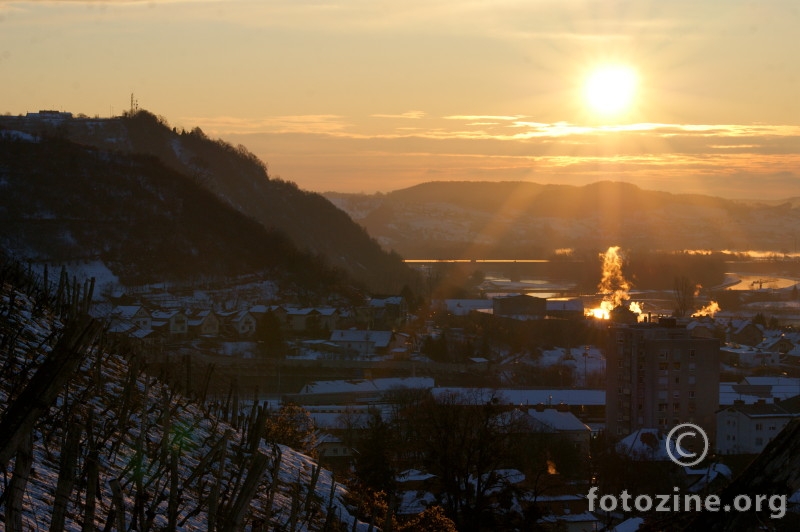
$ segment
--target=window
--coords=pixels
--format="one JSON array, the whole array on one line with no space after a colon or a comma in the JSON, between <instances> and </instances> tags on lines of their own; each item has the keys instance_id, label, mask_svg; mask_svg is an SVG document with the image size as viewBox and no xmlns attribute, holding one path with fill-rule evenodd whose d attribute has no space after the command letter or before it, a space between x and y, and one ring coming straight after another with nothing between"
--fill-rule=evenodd
<instances>
[{"instance_id":1,"label":"window","mask_svg":"<svg viewBox=\"0 0 800 532\"><path fill-rule=\"evenodd\" d=\"M674 362L673 365L673 369L676 370L680 370L681 368L681 363L679 362Z\"/></svg>"},{"instance_id":2,"label":"window","mask_svg":"<svg viewBox=\"0 0 800 532\"><path fill-rule=\"evenodd\" d=\"M658 406L658 411L661 412L666 412L667 410L667 403L659 403Z\"/></svg>"},{"instance_id":3,"label":"window","mask_svg":"<svg viewBox=\"0 0 800 532\"><path fill-rule=\"evenodd\" d=\"M695 392L694 390L690 390L688 393L689 400L690 399L695 399Z\"/></svg>"},{"instance_id":4,"label":"window","mask_svg":"<svg viewBox=\"0 0 800 532\"><path fill-rule=\"evenodd\" d=\"M687 383L691 385L696 384L696 376L692 375L690 375L689 377L688 375L688 379Z\"/></svg>"},{"instance_id":5,"label":"window","mask_svg":"<svg viewBox=\"0 0 800 532\"><path fill-rule=\"evenodd\" d=\"M694 349L690 349L689 352L689 356L690 358L694 358L695 356L695 351Z\"/></svg>"},{"instance_id":6,"label":"window","mask_svg":"<svg viewBox=\"0 0 800 532\"><path fill-rule=\"evenodd\" d=\"M759 446L763 445L763 438L759 437L758 437L756 438L755 439L755 445Z\"/></svg>"},{"instance_id":7,"label":"window","mask_svg":"<svg viewBox=\"0 0 800 532\"><path fill-rule=\"evenodd\" d=\"M660 363L659 364L659 370L663 371L667 371L668 369L668 363L664 362Z\"/></svg>"},{"instance_id":8,"label":"window","mask_svg":"<svg viewBox=\"0 0 800 532\"><path fill-rule=\"evenodd\" d=\"M679 411L680 409L680 402L674 402L673 405L673 410L675 411Z\"/></svg>"},{"instance_id":9,"label":"window","mask_svg":"<svg viewBox=\"0 0 800 532\"><path fill-rule=\"evenodd\" d=\"M761 431L762 429L763 431L763 423L756 423L755 426L755 430Z\"/></svg>"}]
</instances>

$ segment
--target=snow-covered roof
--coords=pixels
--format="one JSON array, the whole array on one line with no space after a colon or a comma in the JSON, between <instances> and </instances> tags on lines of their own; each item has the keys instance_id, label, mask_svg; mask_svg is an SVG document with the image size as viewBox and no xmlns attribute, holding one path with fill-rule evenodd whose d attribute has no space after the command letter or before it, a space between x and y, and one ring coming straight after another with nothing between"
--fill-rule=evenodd
<instances>
[{"instance_id":1,"label":"snow-covered roof","mask_svg":"<svg viewBox=\"0 0 800 532\"><path fill-rule=\"evenodd\" d=\"M644 519L639 517L636 517L625 520L612 529L612 532L634 532L638 531L641 525L644 524Z\"/></svg>"},{"instance_id":2,"label":"snow-covered roof","mask_svg":"<svg viewBox=\"0 0 800 532\"><path fill-rule=\"evenodd\" d=\"M136 314L142 311L143 307L139 305L118 305L113 308L111 313L113 317L122 319L127 320L134 318Z\"/></svg>"},{"instance_id":3,"label":"snow-covered roof","mask_svg":"<svg viewBox=\"0 0 800 532\"><path fill-rule=\"evenodd\" d=\"M754 403L763 398L763 397L753 394L744 393L741 389L737 389L740 384L733 382L721 382L719 386L719 404L721 408L729 405L733 405L735 401L740 400L746 403Z\"/></svg>"},{"instance_id":4,"label":"snow-covered roof","mask_svg":"<svg viewBox=\"0 0 800 532\"><path fill-rule=\"evenodd\" d=\"M448 299L444 301L447 311L455 315L465 315L474 310L487 309L492 309L493 305L492 301L487 299Z\"/></svg>"},{"instance_id":5,"label":"snow-covered roof","mask_svg":"<svg viewBox=\"0 0 800 532\"><path fill-rule=\"evenodd\" d=\"M344 342L371 342L376 348L388 347L391 342L393 335L392 331L380 331L366 330L349 329L345 330L335 330L331 332L330 341L339 343Z\"/></svg>"},{"instance_id":6,"label":"snow-covered roof","mask_svg":"<svg viewBox=\"0 0 800 532\"><path fill-rule=\"evenodd\" d=\"M380 298L374 298L369 301L369 306L376 308L383 308L389 305L396 305L398 306L402 304L403 300L403 296L390 296L392 297Z\"/></svg>"},{"instance_id":7,"label":"snow-covered roof","mask_svg":"<svg viewBox=\"0 0 800 532\"><path fill-rule=\"evenodd\" d=\"M406 378L358 379L348 380L318 381L310 383L303 387L301 394L321 394L340 393L373 392L388 391L399 388L418 389L429 389L434 387L434 379L427 377L412 377Z\"/></svg>"},{"instance_id":8,"label":"snow-covered roof","mask_svg":"<svg viewBox=\"0 0 800 532\"><path fill-rule=\"evenodd\" d=\"M500 397L506 404L531 406L539 404L554 405L562 403L567 405L604 406L606 398L606 390L584 389L485 389L451 387L437 387L432 390L433 395L453 394L478 401L485 402L493 397Z\"/></svg>"},{"instance_id":9,"label":"snow-covered roof","mask_svg":"<svg viewBox=\"0 0 800 532\"><path fill-rule=\"evenodd\" d=\"M621 440L616 445L616 449L618 453L636 459L655 460L664 461L669 460L666 446L667 444L665 436L659 429L653 428L641 428L630 434Z\"/></svg>"},{"instance_id":10,"label":"snow-covered roof","mask_svg":"<svg viewBox=\"0 0 800 532\"><path fill-rule=\"evenodd\" d=\"M396 481L400 483L409 482L419 482L428 480L436 477L436 475L428 473L415 469L408 469L398 474L395 478Z\"/></svg>"},{"instance_id":11,"label":"snow-covered roof","mask_svg":"<svg viewBox=\"0 0 800 532\"><path fill-rule=\"evenodd\" d=\"M540 411L533 409L528 409L528 415L536 422L551 430L559 432L573 432L578 431L590 433L592 429L582 422L569 411L560 411L554 408L547 408Z\"/></svg>"},{"instance_id":12,"label":"snow-covered roof","mask_svg":"<svg viewBox=\"0 0 800 532\"><path fill-rule=\"evenodd\" d=\"M171 309L169 310L160 310L152 312L151 316L153 320L157 320L161 321L168 320L180 313L180 311L176 309Z\"/></svg>"},{"instance_id":13,"label":"snow-covered roof","mask_svg":"<svg viewBox=\"0 0 800 532\"><path fill-rule=\"evenodd\" d=\"M695 493L702 491L712 482L720 476L722 476L729 480L733 478L732 470L726 465L718 462L714 462L707 467L695 469L688 467L684 467L684 471L688 477L700 477L688 488L688 492Z\"/></svg>"}]
</instances>

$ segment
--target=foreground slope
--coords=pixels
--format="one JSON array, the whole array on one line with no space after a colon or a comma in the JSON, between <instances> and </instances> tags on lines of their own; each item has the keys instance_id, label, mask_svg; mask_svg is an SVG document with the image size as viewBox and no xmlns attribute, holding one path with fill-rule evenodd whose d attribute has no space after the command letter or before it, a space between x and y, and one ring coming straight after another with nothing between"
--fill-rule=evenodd
<instances>
[{"instance_id":1,"label":"foreground slope","mask_svg":"<svg viewBox=\"0 0 800 532\"><path fill-rule=\"evenodd\" d=\"M93 322L84 317L80 301L69 294L43 291L13 264L0 262L0 452L0 467L6 480L0 501L5 530L46 530L53 524L59 530L275 530L367 529L351 515L343 499L346 490L309 458L286 447L266 443L261 437L263 409L256 409L258 416L243 415L245 404L233 403L212 407L187 398L147 372L143 354L129 346L114 346Z\"/></svg>"}]
</instances>

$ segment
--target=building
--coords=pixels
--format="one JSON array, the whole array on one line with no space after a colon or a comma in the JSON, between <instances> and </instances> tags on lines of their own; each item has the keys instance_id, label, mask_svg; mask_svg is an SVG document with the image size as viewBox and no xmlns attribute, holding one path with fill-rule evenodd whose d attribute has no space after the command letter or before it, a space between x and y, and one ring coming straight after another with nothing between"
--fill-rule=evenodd
<instances>
[{"instance_id":1,"label":"building","mask_svg":"<svg viewBox=\"0 0 800 532\"><path fill-rule=\"evenodd\" d=\"M162 336L166 338L185 337L188 332L188 319L185 313L176 309L155 311L151 315L152 319L151 324L153 329L161 332Z\"/></svg>"},{"instance_id":2,"label":"building","mask_svg":"<svg viewBox=\"0 0 800 532\"><path fill-rule=\"evenodd\" d=\"M493 306L493 315L498 316L533 319L540 319L544 318L547 312L547 301L545 299L523 294L500 296L496 297L492 300Z\"/></svg>"},{"instance_id":3,"label":"building","mask_svg":"<svg viewBox=\"0 0 800 532\"><path fill-rule=\"evenodd\" d=\"M389 353L390 348L395 340L395 334L391 331L376 331L368 330L349 329L345 330L334 330L329 339L330 342L339 346L346 351L358 356L366 356L383 355Z\"/></svg>"},{"instance_id":4,"label":"building","mask_svg":"<svg viewBox=\"0 0 800 532\"><path fill-rule=\"evenodd\" d=\"M661 320L658 324L612 325L608 330L606 357L607 388L606 425L608 434L615 438L625 436L641 428L654 428L666 431L681 423L692 422L702 427L713 441L716 424L716 412L719 407L720 342L716 339L692 337L691 331L676 324L675 320Z\"/></svg>"},{"instance_id":5,"label":"building","mask_svg":"<svg viewBox=\"0 0 800 532\"><path fill-rule=\"evenodd\" d=\"M188 330L191 336L196 337L202 336L213 337L219 336L220 322L215 313L211 310L202 310L194 312L187 316L188 320Z\"/></svg>"},{"instance_id":6,"label":"building","mask_svg":"<svg viewBox=\"0 0 800 532\"><path fill-rule=\"evenodd\" d=\"M583 301L579 298L570 298L563 297L559 298L550 298L546 300L546 313L548 317L568 319L582 319L585 315L585 311Z\"/></svg>"},{"instance_id":7,"label":"building","mask_svg":"<svg viewBox=\"0 0 800 532\"><path fill-rule=\"evenodd\" d=\"M569 445L575 448L580 456L588 457L590 453L591 428L581 421L569 411L568 405L558 405L554 408L545 408L543 404L527 411L534 429L539 432L557 435L564 445Z\"/></svg>"},{"instance_id":8,"label":"building","mask_svg":"<svg viewBox=\"0 0 800 532\"><path fill-rule=\"evenodd\" d=\"M152 318L145 308L139 305L120 305L113 308L111 312L112 321L129 322L141 330L150 330L152 327Z\"/></svg>"},{"instance_id":9,"label":"building","mask_svg":"<svg viewBox=\"0 0 800 532\"><path fill-rule=\"evenodd\" d=\"M791 419L800 415L800 395L784 401L769 402L762 399L753 404L747 404L743 401L736 400L733 405L721 409L717 414L717 440L716 449L719 454L759 454L773 438L788 424Z\"/></svg>"}]
</instances>

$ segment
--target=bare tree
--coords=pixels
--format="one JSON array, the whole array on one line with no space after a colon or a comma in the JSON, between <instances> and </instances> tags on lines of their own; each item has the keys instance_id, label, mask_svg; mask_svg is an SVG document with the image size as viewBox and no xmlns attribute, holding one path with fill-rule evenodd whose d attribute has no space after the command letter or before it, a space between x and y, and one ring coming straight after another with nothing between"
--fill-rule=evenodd
<instances>
[{"instance_id":1,"label":"bare tree","mask_svg":"<svg viewBox=\"0 0 800 532\"><path fill-rule=\"evenodd\" d=\"M674 282L674 286L673 290L676 306L674 313L675 317L685 317L689 311L693 308L695 287L687 276L676 276Z\"/></svg>"}]
</instances>

